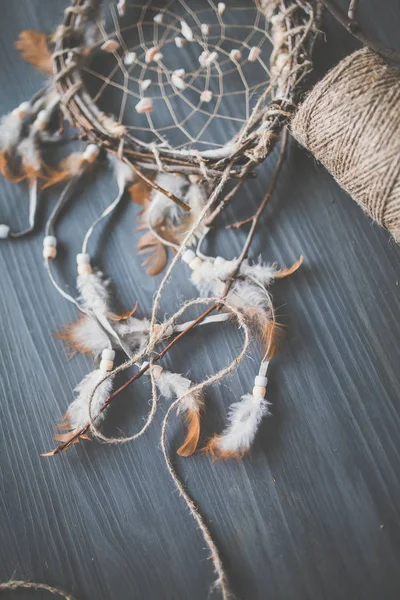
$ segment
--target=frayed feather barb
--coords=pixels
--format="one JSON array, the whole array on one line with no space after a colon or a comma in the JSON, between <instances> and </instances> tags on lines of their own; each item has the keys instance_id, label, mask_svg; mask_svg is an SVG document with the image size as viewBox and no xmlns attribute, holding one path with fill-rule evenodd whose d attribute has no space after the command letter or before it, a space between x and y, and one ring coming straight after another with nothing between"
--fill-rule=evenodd
<instances>
[{"instance_id":1,"label":"frayed feather barb","mask_svg":"<svg viewBox=\"0 0 400 600\"><path fill-rule=\"evenodd\" d=\"M209 452L214 459L221 459L240 458L249 451L254 439L261 421L264 417L268 415L268 402L262 398L249 394L243 395L241 401L231 405L230 412L228 417L229 423L226 429L218 436L214 436L205 447L205 451Z\"/></svg>"},{"instance_id":2,"label":"frayed feather barb","mask_svg":"<svg viewBox=\"0 0 400 600\"><path fill-rule=\"evenodd\" d=\"M62 421L58 427L60 429L69 429L73 432L92 420L92 415L98 415L95 420L95 424L98 426L105 416L105 411L100 412L112 391L113 383L113 376L108 377L103 383L100 383L105 376L104 370L96 369L85 376L75 389L76 398L70 405ZM62 442L61 437L69 436L70 432L66 434L59 434L54 438ZM90 403L91 394L96 387L91 404Z\"/></svg>"},{"instance_id":3,"label":"frayed feather barb","mask_svg":"<svg viewBox=\"0 0 400 600\"><path fill-rule=\"evenodd\" d=\"M182 376L182 375L162 370L155 378L156 384L161 394L166 398L170 400L183 396L178 405L177 414L185 414L185 419L187 426L187 434L184 442L177 451L178 455L186 457L192 455L196 450L200 434L200 416L204 406L204 398L202 393L197 390L192 393L188 393L192 384L191 380Z\"/></svg>"}]
</instances>

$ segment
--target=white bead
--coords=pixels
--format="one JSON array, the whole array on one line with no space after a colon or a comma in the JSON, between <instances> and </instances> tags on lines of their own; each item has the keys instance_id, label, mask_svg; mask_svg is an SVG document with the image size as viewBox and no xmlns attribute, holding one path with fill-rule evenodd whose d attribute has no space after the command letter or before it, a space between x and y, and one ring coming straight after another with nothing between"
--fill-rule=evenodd
<instances>
[{"instance_id":1,"label":"white bead","mask_svg":"<svg viewBox=\"0 0 400 600\"><path fill-rule=\"evenodd\" d=\"M262 386L254 386L252 391L252 395L259 398L264 398L266 394L266 387Z\"/></svg>"},{"instance_id":2,"label":"white bead","mask_svg":"<svg viewBox=\"0 0 400 600\"><path fill-rule=\"evenodd\" d=\"M135 52L128 52L125 56L123 60L124 64L127 66L128 66L132 65L135 61L137 56Z\"/></svg>"},{"instance_id":3,"label":"white bead","mask_svg":"<svg viewBox=\"0 0 400 600\"><path fill-rule=\"evenodd\" d=\"M118 5L117 3L117 8L119 16L122 17L125 15L126 7L126 0L119 0Z\"/></svg>"},{"instance_id":4,"label":"white bead","mask_svg":"<svg viewBox=\"0 0 400 600\"><path fill-rule=\"evenodd\" d=\"M101 359L113 361L115 357L115 351L111 349L106 349L102 351Z\"/></svg>"},{"instance_id":5,"label":"white bead","mask_svg":"<svg viewBox=\"0 0 400 600\"><path fill-rule=\"evenodd\" d=\"M43 248L43 257L46 259L53 259L55 258L57 254L57 250L56 247L52 246L47 246Z\"/></svg>"},{"instance_id":6,"label":"white bead","mask_svg":"<svg viewBox=\"0 0 400 600\"><path fill-rule=\"evenodd\" d=\"M266 387L268 382L268 378L267 377L258 375L258 376L255 377L254 384L256 386Z\"/></svg>"},{"instance_id":7,"label":"white bead","mask_svg":"<svg viewBox=\"0 0 400 600\"><path fill-rule=\"evenodd\" d=\"M242 55L239 49L233 49L230 53L229 57L230 55L231 60L236 61L236 62L241 60Z\"/></svg>"},{"instance_id":8,"label":"white bead","mask_svg":"<svg viewBox=\"0 0 400 600\"><path fill-rule=\"evenodd\" d=\"M215 266L221 265L226 262L226 259L220 256L218 256L215 258L214 265L217 265Z\"/></svg>"},{"instance_id":9,"label":"white bead","mask_svg":"<svg viewBox=\"0 0 400 600\"><path fill-rule=\"evenodd\" d=\"M261 49L257 47L252 47L250 50L248 58L249 61L254 62L258 59L261 53Z\"/></svg>"},{"instance_id":10,"label":"white bead","mask_svg":"<svg viewBox=\"0 0 400 600\"><path fill-rule=\"evenodd\" d=\"M79 264L77 268L77 271L79 275L89 274L92 272L92 268L90 264Z\"/></svg>"},{"instance_id":11,"label":"white bead","mask_svg":"<svg viewBox=\"0 0 400 600\"><path fill-rule=\"evenodd\" d=\"M157 52L154 56L153 61L156 62L160 62L162 60L163 56L164 55L160 52Z\"/></svg>"},{"instance_id":12,"label":"white bead","mask_svg":"<svg viewBox=\"0 0 400 600\"><path fill-rule=\"evenodd\" d=\"M224 13L226 8L226 4L222 2L219 2L218 5L218 12L221 17Z\"/></svg>"},{"instance_id":13,"label":"white bead","mask_svg":"<svg viewBox=\"0 0 400 600\"><path fill-rule=\"evenodd\" d=\"M107 53L111 53L115 52L120 48L120 44L116 40L112 40L110 39L103 43L100 47L101 50Z\"/></svg>"},{"instance_id":14,"label":"white bead","mask_svg":"<svg viewBox=\"0 0 400 600\"><path fill-rule=\"evenodd\" d=\"M79 253L76 258L78 266L80 264L90 264L90 255L86 253Z\"/></svg>"},{"instance_id":15,"label":"white bead","mask_svg":"<svg viewBox=\"0 0 400 600\"><path fill-rule=\"evenodd\" d=\"M218 53L214 51L207 56L204 61L204 66L210 66L218 57Z\"/></svg>"},{"instance_id":16,"label":"white bead","mask_svg":"<svg viewBox=\"0 0 400 600\"><path fill-rule=\"evenodd\" d=\"M204 90L201 94L200 98L201 102L205 102L207 103L211 101L213 96L213 93L209 90Z\"/></svg>"},{"instance_id":17,"label":"white bead","mask_svg":"<svg viewBox=\"0 0 400 600\"><path fill-rule=\"evenodd\" d=\"M89 144L85 149L82 156L83 159L91 163L94 163L100 151L98 146L94 144Z\"/></svg>"},{"instance_id":18,"label":"white bead","mask_svg":"<svg viewBox=\"0 0 400 600\"><path fill-rule=\"evenodd\" d=\"M157 23L157 24L161 24L163 21L163 13L158 13L153 17L153 21Z\"/></svg>"},{"instance_id":19,"label":"white bead","mask_svg":"<svg viewBox=\"0 0 400 600\"><path fill-rule=\"evenodd\" d=\"M135 109L139 114L142 114L147 112L151 112L153 109L153 102L151 98L143 98L136 104Z\"/></svg>"},{"instance_id":20,"label":"white bead","mask_svg":"<svg viewBox=\"0 0 400 600\"><path fill-rule=\"evenodd\" d=\"M140 87L142 91L146 91L150 86L152 82L152 80L150 79L145 79L140 83Z\"/></svg>"},{"instance_id":21,"label":"white bead","mask_svg":"<svg viewBox=\"0 0 400 600\"><path fill-rule=\"evenodd\" d=\"M156 379L160 377L161 373L163 372L163 368L159 365L153 365L153 375Z\"/></svg>"},{"instance_id":22,"label":"white bead","mask_svg":"<svg viewBox=\"0 0 400 600\"><path fill-rule=\"evenodd\" d=\"M209 34L210 30L210 26L207 24L203 23L202 25L201 23L201 31L203 35L207 36Z\"/></svg>"},{"instance_id":23,"label":"white bead","mask_svg":"<svg viewBox=\"0 0 400 600\"><path fill-rule=\"evenodd\" d=\"M100 363L100 370L103 371L108 372L113 370L114 364L112 360L108 360L102 359Z\"/></svg>"},{"instance_id":24,"label":"white bead","mask_svg":"<svg viewBox=\"0 0 400 600\"><path fill-rule=\"evenodd\" d=\"M194 270L203 264L203 260L199 257L196 256L189 264L189 267L193 270Z\"/></svg>"},{"instance_id":25,"label":"white bead","mask_svg":"<svg viewBox=\"0 0 400 600\"><path fill-rule=\"evenodd\" d=\"M192 29L189 26L184 20L181 20L180 22L182 35L190 42L193 41L194 38Z\"/></svg>"},{"instance_id":26,"label":"white bead","mask_svg":"<svg viewBox=\"0 0 400 600\"><path fill-rule=\"evenodd\" d=\"M186 87L186 85L183 79L174 73L173 73L171 77L171 81L174 86L178 89L180 90L184 90Z\"/></svg>"},{"instance_id":27,"label":"white bead","mask_svg":"<svg viewBox=\"0 0 400 600\"><path fill-rule=\"evenodd\" d=\"M179 36L178 35L175 39L175 43L178 48L183 48L186 44L186 40L183 38Z\"/></svg>"},{"instance_id":28,"label":"white bead","mask_svg":"<svg viewBox=\"0 0 400 600\"><path fill-rule=\"evenodd\" d=\"M145 62L148 64L152 62L159 51L158 47L154 46L153 46L146 51L145 58Z\"/></svg>"},{"instance_id":29,"label":"white bead","mask_svg":"<svg viewBox=\"0 0 400 600\"><path fill-rule=\"evenodd\" d=\"M184 253L182 255L182 261L186 263L186 264L190 264L192 261L192 260L196 258L196 255L194 251L190 249L186 249Z\"/></svg>"},{"instance_id":30,"label":"white bead","mask_svg":"<svg viewBox=\"0 0 400 600\"><path fill-rule=\"evenodd\" d=\"M0 239L6 239L8 236L10 231L10 227L8 225L4 224L0 224Z\"/></svg>"},{"instance_id":31,"label":"white bead","mask_svg":"<svg viewBox=\"0 0 400 600\"><path fill-rule=\"evenodd\" d=\"M49 236L45 236L43 240L43 247L56 247L57 245L57 241L56 237L52 235L47 235Z\"/></svg>"}]
</instances>

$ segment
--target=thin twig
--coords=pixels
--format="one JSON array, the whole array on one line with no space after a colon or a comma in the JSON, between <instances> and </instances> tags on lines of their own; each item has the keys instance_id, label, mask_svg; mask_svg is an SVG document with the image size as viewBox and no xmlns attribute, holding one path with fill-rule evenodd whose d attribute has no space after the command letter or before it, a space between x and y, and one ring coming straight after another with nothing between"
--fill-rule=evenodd
<instances>
[{"instance_id":1,"label":"thin twig","mask_svg":"<svg viewBox=\"0 0 400 600\"><path fill-rule=\"evenodd\" d=\"M350 18L347 13L337 6L335 0L320 0L323 4L347 31L365 45L376 52L383 57L392 62L400 65L400 53L392 49L376 39L375 37L370 34L363 31L357 21Z\"/></svg>"},{"instance_id":2,"label":"thin twig","mask_svg":"<svg viewBox=\"0 0 400 600\"><path fill-rule=\"evenodd\" d=\"M241 253L237 261L236 268L226 283L224 291L222 295L222 299L226 298L239 273L241 265L247 257L250 246L254 237L258 222L268 202L271 198L275 189L280 173L284 161L287 143L288 133L287 128L284 128L282 135L281 147L278 160L273 173L271 182L266 194L263 199L256 212L250 220L252 223L247 237Z\"/></svg>"},{"instance_id":3,"label":"thin twig","mask_svg":"<svg viewBox=\"0 0 400 600\"><path fill-rule=\"evenodd\" d=\"M190 212L191 209L189 205L180 199L171 192L165 189L160 186L154 181L149 178L133 163L126 158L126 156L123 156L122 159L139 177L154 189L162 193L176 204L187 212Z\"/></svg>"}]
</instances>

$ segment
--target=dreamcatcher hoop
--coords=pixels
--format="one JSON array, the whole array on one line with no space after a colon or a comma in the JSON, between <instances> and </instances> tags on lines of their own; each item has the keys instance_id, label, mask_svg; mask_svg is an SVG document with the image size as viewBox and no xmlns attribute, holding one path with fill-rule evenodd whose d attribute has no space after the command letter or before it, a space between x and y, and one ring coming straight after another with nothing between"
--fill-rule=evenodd
<instances>
[{"instance_id":1,"label":"dreamcatcher hoop","mask_svg":"<svg viewBox=\"0 0 400 600\"><path fill-rule=\"evenodd\" d=\"M88 55L87 38L98 25L101 7L100 0L73 0L72 5L66 10L64 23L57 31L53 60L55 84L65 116L79 129L82 138L96 144L130 164L135 164L145 171L160 170L160 160L165 171L204 174L205 168L210 175L221 173L230 162L232 175L238 177L247 172L250 164L255 166L264 160L272 150L279 133L292 115L299 97L304 89L306 79L311 70L311 55L316 36L320 9L317 0L256 0L255 6L264 13L270 25L270 37L272 44L272 52L270 58L270 83L266 85L249 118L231 142L217 151L204 152L166 148L162 145L147 145L132 137L120 122L101 112L86 89L84 79L83 64Z\"/></svg>"}]
</instances>

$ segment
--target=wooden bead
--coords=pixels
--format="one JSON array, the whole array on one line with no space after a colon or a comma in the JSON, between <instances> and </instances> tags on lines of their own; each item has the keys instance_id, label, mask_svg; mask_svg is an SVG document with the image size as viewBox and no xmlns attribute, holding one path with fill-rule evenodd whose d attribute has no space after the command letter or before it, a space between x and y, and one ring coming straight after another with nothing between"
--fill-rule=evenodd
<instances>
[{"instance_id":1,"label":"wooden bead","mask_svg":"<svg viewBox=\"0 0 400 600\"><path fill-rule=\"evenodd\" d=\"M102 359L100 363L100 370L103 371L107 372L112 371L114 366L114 362L111 360Z\"/></svg>"},{"instance_id":2,"label":"wooden bead","mask_svg":"<svg viewBox=\"0 0 400 600\"><path fill-rule=\"evenodd\" d=\"M251 48L249 54L248 59L250 62L254 62L257 61L257 60L261 54L261 50L260 48L255 46Z\"/></svg>"},{"instance_id":3,"label":"wooden bead","mask_svg":"<svg viewBox=\"0 0 400 600\"><path fill-rule=\"evenodd\" d=\"M81 275L88 274L92 272L92 268L90 264L79 264L77 268L78 274Z\"/></svg>"},{"instance_id":4,"label":"wooden bead","mask_svg":"<svg viewBox=\"0 0 400 600\"><path fill-rule=\"evenodd\" d=\"M163 368L159 365L153 365L153 374L155 379L159 378L163 370Z\"/></svg>"},{"instance_id":5,"label":"wooden bead","mask_svg":"<svg viewBox=\"0 0 400 600\"><path fill-rule=\"evenodd\" d=\"M57 250L55 246L45 246L43 249L43 257L46 259L53 259L55 258L57 254Z\"/></svg>"},{"instance_id":6,"label":"wooden bead","mask_svg":"<svg viewBox=\"0 0 400 600\"><path fill-rule=\"evenodd\" d=\"M196 256L190 263L189 266L192 270L194 270L203 264L203 260L199 257Z\"/></svg>"},{"instance_id":7,"label":"wooden bead","mask_svg":"<svg viewBox=\"0 0 400 600\"><path fill-rule=\"evenodd\" d=\"M252 392L253 396L260 398L264 398L266 394L266 387L262 386L254 386Z\"/></svg>"}]
</instances>

